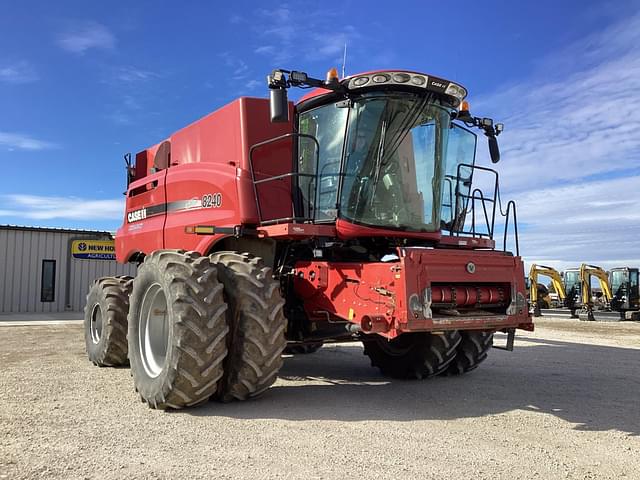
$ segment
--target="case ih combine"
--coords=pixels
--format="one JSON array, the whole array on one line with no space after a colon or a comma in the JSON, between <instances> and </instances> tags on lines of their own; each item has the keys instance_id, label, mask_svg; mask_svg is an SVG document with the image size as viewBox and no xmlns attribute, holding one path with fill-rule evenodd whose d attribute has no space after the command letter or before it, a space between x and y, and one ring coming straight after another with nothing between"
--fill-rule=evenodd
<instances>
[{"instance_id":1,"label":"case ih combine","mask_svg":"<svg viewBox=\"0 0 640 480\"><path fill-rule=\"evenodd\" d=\"M136 390L152 408L178 408L194 405L213 397L224 401L258 396L276 380L285 348L292 352L310 352L326 342L361 341L372 364L391 377L420 379L442 374L460 374L476 368L486 357L496 330L509 333L507 348L512 349L515 328L533 329L527 306L523 266L520 256L505 251L509 219L515 222L515 204L509 202L504 213L500 204L496 171L475 165L476 136L468 128L479 128L488 138L492 161L500 159L496 138L503 128L490 119L470 116L463 86L429 75L406 71L377 71L339 80L334 69L325 80L312 79L302 72L275 70L268 78L271 99L240 98L172 135L168 139L127 158L129 176L124 223L116 235L117 261L140 263L136 278L99 278L88 294L85 318L85 335L89 358L97 365L121 365L129 361ZM486 196L471 184L479 173L496 176L492 195ZM503 247L497 250L493 236L496 214L506 216ZM286 99L288 87L314 87L295 106ZM484 220L483 230L476 227L478 217Z\"/></svg>"}]
</instances>

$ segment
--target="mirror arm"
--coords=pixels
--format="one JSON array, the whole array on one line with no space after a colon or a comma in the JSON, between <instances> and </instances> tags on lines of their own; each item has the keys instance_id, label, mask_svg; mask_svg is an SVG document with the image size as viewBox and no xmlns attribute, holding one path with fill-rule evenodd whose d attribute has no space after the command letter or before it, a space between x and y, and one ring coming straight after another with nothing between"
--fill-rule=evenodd
<instances>
[{"instance_id":1,"label":"mirror arm","mask_svg":"<svg viewBox=\"0 0 640 480\"><path fill-rule=\"evenodd\" d=\"M452 113L452 120L457 120L462 122L468 127L476 127L482 130L485 136L488 138L489 148L492 163L497 163L500 159L500 154L497 141L497 137L503 130L505 126L501 123L494 124L493 120L489 118L483 118L470 115L469 110L461 110L460 112Z\"/></svg>"}]
</instances>

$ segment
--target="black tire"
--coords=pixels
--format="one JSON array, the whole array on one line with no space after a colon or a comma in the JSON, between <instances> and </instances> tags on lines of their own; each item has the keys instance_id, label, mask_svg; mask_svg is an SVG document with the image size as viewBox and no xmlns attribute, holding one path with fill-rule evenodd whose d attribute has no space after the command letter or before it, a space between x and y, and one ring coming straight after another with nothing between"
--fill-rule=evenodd
<instances>
[{"instance_id":1,"label":"black tire","mask_svg":"<svg viewBox=\"0 0 640 480\"><path fill-rule=\"evenodd\" d=\"M128 364L127 328L127 318L129 307L129 296L132 286L132 277L103 277L95 281L88 292L84 312L84 335L87 354L90 361L98 366L124 366Z\"/></svg>"},{"instance_id":2,"label":"black tire","mask_svg":"<svg viewBox=\"0 0 640 480\"><path fill-rule=\"evenodd\" d=\"M281 355L286 345L284 334L286 322L283 312L284 301L280 294L278 282L273 279L271 268L266 267L262 259L247 253L240 253L232 251L221 251L211 255L212 262L218 266L218 278L224 286L225 298L229 306L227 317L230 328L229 349L229 356L225 363L225 377L217 396L223 401L242 400L259 396L273 384L282 365Z\"/></svg>"},{"instance_id":3,"label":"black tire","mask_svg":"<svg viewBox=\"0 0 640 480\"><path fill-rule=\"evenodd\" d=\"M227 354L226 337L229 329L225 320L226 303L223 298L223 287L218 281L216 268L207 256L203 257L197 253L172 250L160 250L148 255L139 269L133 285L129 315L128 345L134 384L142 399L152 408L181 408L195 405L205 401L217 391L219 382L223 375L223 361Z\"/></svg>"},{"instance_id":4,"label":"black tire","mask_svg":"<svg viewBox=\"0 0 640 480\"><path fill-rule=\"evenodd\" d=\"M394 378L409 379L420 379L432 377L442 373L453 360L456 354L456 348L460 341L460 334L456 331L448 331L440 334L433 334L424 332L404 333L390 341L378 335L371 335L363 340L364 348L364 354L370 358L372 366L379 368L383 374Z\"/></svg>"},{"instance_id":5,"label":"black tire","mask_svg":"<svg viewBox=\"0 0 640 480\"><path fill-rule=\"evenodd\" d=\"M292 355L305 354L309 354L317 352L323 345L323 342L313 342L315 343L297 344L288 344L285 348L283 353Z\"/></svg>"},{"instance_id":6,"label":"black tire","mask_svg":"<svg viewBox=\"0 0 640 480\"><path fill-rule=\"evenodd\" d=\"M477 368L488 356L488 351L492 348L493 342L493 331L461 331L461 341L457 347L455 359L450 363L445 373L448 375L458 375L469 372Z\"/></svg>"}]
</instances>

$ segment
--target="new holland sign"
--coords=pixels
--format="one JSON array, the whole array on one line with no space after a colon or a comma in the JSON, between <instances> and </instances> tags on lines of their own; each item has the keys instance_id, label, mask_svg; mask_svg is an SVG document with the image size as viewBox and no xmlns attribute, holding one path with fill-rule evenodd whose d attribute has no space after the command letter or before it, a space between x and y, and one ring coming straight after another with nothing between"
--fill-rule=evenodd
<instances>
[{"instance_id":1,"label":"new holland sign","mask_svg":"<svg viewBox=\"0 0 640 480\"><path fill-rule=\"evenodd\" d=\"M113 240L98 240L84 239L82 240L76 240L72 242L71 251L73 257L80 259L109 260L115 260L115 246Z\"/></svg>"}]
</instances>

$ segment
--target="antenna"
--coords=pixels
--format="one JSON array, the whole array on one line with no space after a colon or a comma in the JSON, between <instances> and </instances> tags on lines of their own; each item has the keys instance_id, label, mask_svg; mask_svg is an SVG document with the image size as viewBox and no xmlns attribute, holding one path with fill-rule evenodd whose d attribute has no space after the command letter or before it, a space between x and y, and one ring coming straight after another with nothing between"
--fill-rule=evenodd
<instances>
[{"instance_id":1,"label":"antenna","mask_svg":"<svg viewBox=\"0 0 640 480\"><path fill-rule=\"evenodd\" d=\"M347 51L347 44L345 41L344 48L343 57L342 70L342 74L341 78L345 78L346 59Z\"/></svg>"}]
</instances>

